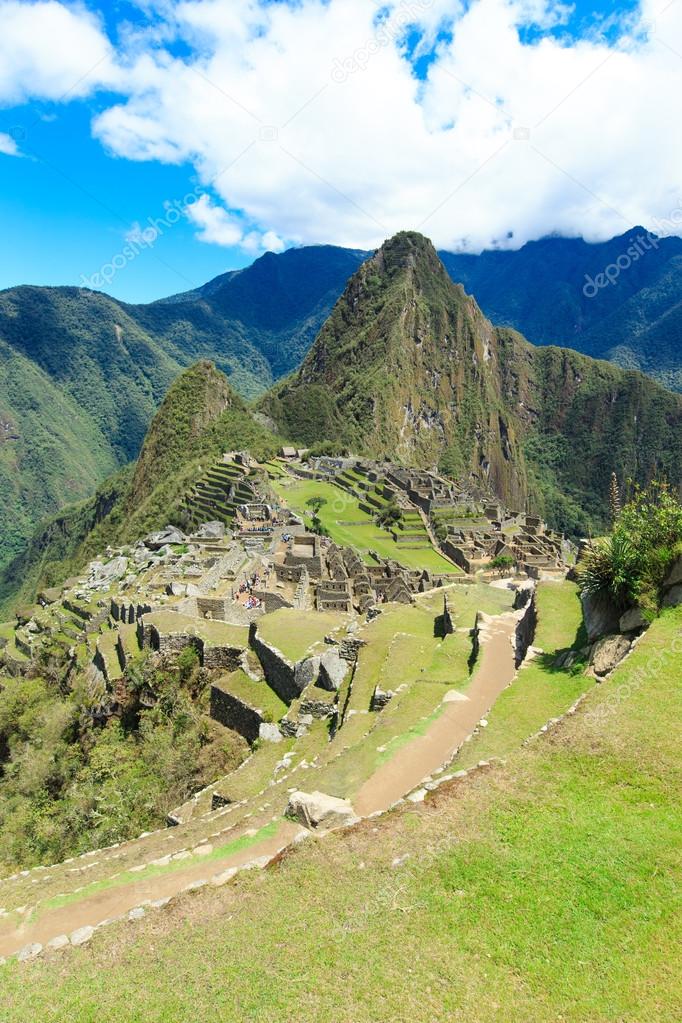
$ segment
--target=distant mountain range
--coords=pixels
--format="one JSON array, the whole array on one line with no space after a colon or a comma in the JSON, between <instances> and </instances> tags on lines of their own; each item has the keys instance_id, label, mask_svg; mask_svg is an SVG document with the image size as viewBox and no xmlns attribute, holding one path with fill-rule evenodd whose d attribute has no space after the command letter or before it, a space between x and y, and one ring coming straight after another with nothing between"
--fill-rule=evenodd
<instances>
[{"instance_id":1,"label":"distant mountain range","mask_svg":"<svg viewBox=\"0 0 682 1023\"><path fill-rule=\"evenodd\" d=\"M671 389L682 391L682 237L655 238L643 228L636 228L605 243L590 244L579 238L548 238L527 244L517 251L487 251L479 255L440 253L452 280L462 283L468 293L473 294L488 317L496 324L514 327L536 345L558 344L568 346L593 357L607 359L625 368L640 369Z\"/></svg>"},{"instance_id":2,"label":"distant mountain range","mask_svg":"<svg viewBox=\"0 0 682 1023\"><path fill-rule=\"evenodd\" d=\"M357 453L429 468L435 464L445 473L487 486L511 507L529 507L566 532L583 534L607 526L610 476L642 482L659 475L678 485L682 480L682 398L644 376L563 348L531 346L515 329L493 326L463 287L452 282L432 244L420 234L405 232L390 240L356 272L296 374L269 392L260 403L281 434L307 446L331 439Z\"/></svg>"},{"instance_id":3,"label":"distant mountain range","mask_svg":"<svg viewBox=\"0 0 682 1023\"><path fill-rule=\"evenodd\" d=\"M197 290L145 305L130 306L98 293L76 288L17 287L0 293L0 558L0 564L20 552L39 520L70 503L87 498L107 475L136 457L153 414L175 376L197 359L210 359L226 374L235 390L249 400L257 397L301 363L352 274L371 253L317 245L263 256L249 268L224 274ZM562 344L648 372L666 385L682 391L682 328L678 276L682 263L682 239L666 237L644 249L645 231L637 229L607 243L590 245L581 240L552 238L529 244L516 252L484 252L479 256L439 253L451 277L476 297L484 313L496 323L517 328L536 344ZM608 283L591 289L588 280Z\"/></svg>"},{"instance_id":4,"label":"distant mountain range","mask_svg":"<svg viewBox=\"0 0 682 1023\"><path fill-rule=\"evenodd\" d=\"M247 398L256 396L299 364L364 253L324 246L265 255L246 270L225 274L196 291L147 305L126 305L99 293L77 288L18 287L0 293L0 511L0 565L22 549L38 522L66 505L87 498L107 475L136 457L152 417L174 378L199 358L210 358L229 378L234 389Z\"/></svg>"}]
</instances>

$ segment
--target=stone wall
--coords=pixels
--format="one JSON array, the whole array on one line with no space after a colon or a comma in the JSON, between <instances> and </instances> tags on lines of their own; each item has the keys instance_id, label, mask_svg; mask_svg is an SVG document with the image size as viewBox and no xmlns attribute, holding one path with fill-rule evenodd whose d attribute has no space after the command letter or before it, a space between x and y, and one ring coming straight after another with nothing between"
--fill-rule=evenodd
<instances>
[{"instance_id":1,"label":"stone wall","mask_svg":"<svg viewBox=\"0 0 682 1023\"><path fill-rule=\"evenodd\" d=\"M224 598L216 598L204 596L198 596L196 599L197 612L200 617L215 620L226 621L228 601Z\"/></svg>"},{"instance_id":2,"label":"stone wall","mask_svg":"<svg viewBox=\"0 0 682 1023\"><path fill-rule=\"evenodd\" d=\"M241 667L243 650L236 648L217 646L211 646L201 643L200 658L203 667L207 669L223 669L230 672L238 670Z\"/></svg>"},{"instance_id":3,"label":"stone wall","mask_svg":"<svg viewBox=\"0 0 682 1023\"><path fill-rule=\"evenodd\" d=\"M523 662L529 648L532 644L534 639L537 625L537 615L536 596L534 591L532 596L524 608L519 612L520 616L515 631L515 656L517 668Z\"/></svg>"},{"instance_id":4,"label":"stone wall","mask_svg":"<svg viewBox=\"0 0 682 1023\"><path fill-rule=\"evenodd\" d=\"M210 704L210 716L224 726L237 732L245 738L251 745L259 736L260 726L264 719L259 711L251 707L217 685L213 685L211 689Z\"/></svg>"},{"instance_id":5,"label":"stone wall","mask_svg":"<svg viewBox=\"0 0 682 1023\"><path fill-rule=\"evenodd\" d=\"M295 666L276 648L270 646L258 637L255 626L251 628L250 643L260 662L268 684L273 690L285 703L290 704L300 695L301 689L296 682Z\"/></svg>"}]
</instances>

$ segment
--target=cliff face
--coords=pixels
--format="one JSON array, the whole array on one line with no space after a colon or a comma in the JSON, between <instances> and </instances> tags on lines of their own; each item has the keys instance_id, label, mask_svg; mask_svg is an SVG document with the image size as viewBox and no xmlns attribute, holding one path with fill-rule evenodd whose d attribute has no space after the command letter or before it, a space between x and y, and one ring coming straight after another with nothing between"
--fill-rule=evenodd
<instances>
[{"instance_id":1,"label":"cliff face","mask_svg":"<svg viewBox=\"0 0 682 1023\"><path fill-rule=\"evenodd\" d=\"M535 349L513 330L495 328L461 286L452 283L430 241L415 233L401 233L387 243L355 273L298 372L269 394L262 404L284 433L305 445L332 438L370 457L387 457L423 467L438 464L443 471L489 485L509 506L526 505L546 513L558 525L580 531L601 521L607 507L609 473L641 480L659 472L680 483L682 400L643 377L559 348Z\"/></svg>"}]
</instances>

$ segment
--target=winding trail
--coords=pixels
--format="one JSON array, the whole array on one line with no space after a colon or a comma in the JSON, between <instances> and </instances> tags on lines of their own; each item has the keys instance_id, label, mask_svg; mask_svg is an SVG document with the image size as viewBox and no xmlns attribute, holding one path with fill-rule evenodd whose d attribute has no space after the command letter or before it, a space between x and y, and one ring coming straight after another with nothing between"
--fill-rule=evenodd
<instances>
[{"instance_id":1,"label":"winding trail","mask_svg":"<svg viewBox=\"0 0 682 1023\"><path fill-rule=\"evenodd\" d=\"M491 619L481 651L481 658L473 679L465 695L454 691L446 695L442 713L422 736L415 737L411 742L399 750L364 783L353 802L356 813L361 817L384 811L409 792L418 787L425 778L448 763L492 706L500 694L513 680L516 673L514 638L519 615L511 612Z\"/></svg>"}]
</instances>

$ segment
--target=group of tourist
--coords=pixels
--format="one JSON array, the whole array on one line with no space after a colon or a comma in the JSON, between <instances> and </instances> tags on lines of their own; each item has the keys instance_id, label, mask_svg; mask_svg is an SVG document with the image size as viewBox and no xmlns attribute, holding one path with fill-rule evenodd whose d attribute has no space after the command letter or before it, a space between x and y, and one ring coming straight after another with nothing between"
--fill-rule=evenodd
<instances>
[{"instance_id":1,"label":"group of tourist","mask_svg":"<svg viewBox=\"0 0 682 1023\"><path fill-rule=\"evenodd\" d=\"M248 576L239 585L235 598L238 603L242 603L244 607L248 610L259 608L263 602L253 593L254 589L262 585L267 585L271 572L270 567L266 567L262 576L256 570Z\"/></svg>"}]
</instances>

